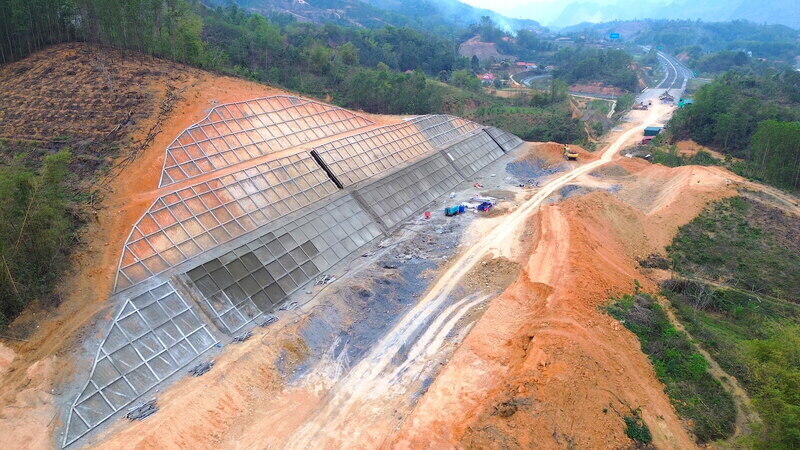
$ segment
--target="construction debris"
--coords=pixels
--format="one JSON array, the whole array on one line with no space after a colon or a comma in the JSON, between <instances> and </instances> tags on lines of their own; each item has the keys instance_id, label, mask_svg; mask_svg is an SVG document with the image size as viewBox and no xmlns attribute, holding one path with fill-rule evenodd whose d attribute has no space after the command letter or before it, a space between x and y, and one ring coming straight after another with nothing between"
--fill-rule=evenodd
<instances>
[{"instance_id":1,"label":"construction debris","mask_svg":"<svg viewBox=\"0 0 800 450\"><path fill-rule=\"evenodd\" d=\"M155 413L159 409L156 403L156 399L152 399L139 406L129 409L125 417L132 421L137 420L142 420L147 417Z\"/></svg>"},{"instance_id":2,"label":"construction debris","mask_svg":"<svg viewBox=\"0 0 800 450\"><path fill-rule=\"evenodd\" d=\"M291 301L293 302L288 302L283 304L278 310L287 311L296 309L299 305L297 301Z\"/></svg>"},{"instance_id":3,"label":"construction debris","mask_svg":"<svg viewBox=\"0 0 800 450\"><path fill-rule=\"evenodd\" d=\"M214 366L215 362L214 360L211 360L207 362L202 362L198 364L188 371L189 373L195 377L200 376L206 373Z\"/></svg>"},{"instance_id":4,"label":"construction debris","mask_svg":"<svg viewBox=\"0 0 800 450\"><path fill-rule=\"evenodd\" d=\"M278 317L274 315L268 315L265 319L259 326L262 327L266 327L278 321Z\"/></svg>"},{"instance_id":5,"label":"construction debris","mask_svg":"<svg viewBox=\"0 0 800 450\"><path fill-rule=\"evenodd\" d=\"M244 333L234 337L232 342L236 343L243 342L249 339L252 335L252 331L248 331Z\"/></svg>"},{"instance_id":6,"label":"construction debris","mask_svg":"<svg viewBox=\"0 0 800 450\"><path fill-rule=\"evenodd\" d=\"M321 275L316 278L315 281L315 286L320 285L326 285L336 280L336 277L330 275L324 274L326 275Z\"/></svg>"}]
</instances>

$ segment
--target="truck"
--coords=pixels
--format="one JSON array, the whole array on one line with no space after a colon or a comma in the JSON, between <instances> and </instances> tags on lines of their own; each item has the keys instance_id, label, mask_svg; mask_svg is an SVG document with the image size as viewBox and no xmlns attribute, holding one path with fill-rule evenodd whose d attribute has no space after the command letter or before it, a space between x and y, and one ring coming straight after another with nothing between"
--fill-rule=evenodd
<instances>
[{"instance_id":1,"label":"truck","mask_svg":"<svg viewBox=\"0 0 800 450\"><path fill-rule=\"evenodd\" d=\"M657 136L660 132L662 128L654 126L649 126L651 127L646 127L644 130L644 136Z\"/></svg>"}]
</instances>

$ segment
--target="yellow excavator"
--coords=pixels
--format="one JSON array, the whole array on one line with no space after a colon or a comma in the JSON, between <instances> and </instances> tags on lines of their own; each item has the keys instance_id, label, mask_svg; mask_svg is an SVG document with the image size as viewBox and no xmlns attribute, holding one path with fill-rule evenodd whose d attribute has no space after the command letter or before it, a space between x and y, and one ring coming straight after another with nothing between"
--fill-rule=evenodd
<instances>
[{"instance_id":1,"label":"yellow excavator","mask_svg":"<svg viewBox=\"0 0 800 450\"><path fill-rule=\"evenodd\" d=\"M563 154L566 160L572 161L576 161L578 158L579 154L575 151L570 149L569 145L565 143L564 147L564 151Z\"/></svg>"}]
</instances>

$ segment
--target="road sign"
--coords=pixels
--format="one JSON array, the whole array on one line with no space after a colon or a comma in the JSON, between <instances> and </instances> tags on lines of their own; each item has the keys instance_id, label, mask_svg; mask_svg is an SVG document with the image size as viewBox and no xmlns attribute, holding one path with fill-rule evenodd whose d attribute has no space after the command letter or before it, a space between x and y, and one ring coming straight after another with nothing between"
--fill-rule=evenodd
<instances>
[{"instance_id":1,"label":"road sign","mask_svg":"<svg viewBox=\"0 0 800 450\"><path fill-rule=\"evenodd\" d=\"M616 39L620 39L620 34L618 33L610 33L609 38L613 40Z\"/></svg>"}]
</instances>

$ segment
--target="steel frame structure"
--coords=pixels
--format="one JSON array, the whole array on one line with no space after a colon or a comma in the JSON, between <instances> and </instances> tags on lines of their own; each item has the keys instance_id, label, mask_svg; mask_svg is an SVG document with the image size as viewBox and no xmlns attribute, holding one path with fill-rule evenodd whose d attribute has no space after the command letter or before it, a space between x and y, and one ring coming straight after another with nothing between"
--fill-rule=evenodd
<instances>
[{"instance_id":1,"label":"steel frame structure","mask_svg":"<svg viewBox=\"0 0 800 450\"><path fill-rule=\"evenodd\" d=\"M259 99L220 105L213 108L204 119L186 129L167 148L159 186L162 187L242 162L305 143L372 125L373 121L344 109L314 101L290 96L273 96Z\"/></svg>"},{"instance_id":2,"label":"steel frame structure","mask_svg":"<svg viewBox=\"0 0 800 450\"><path fill-rule=\"evenodd\" d=\"M192 308L168 281L132 299L125 301L100 345L88 380L70 409L63 444L67 446L84 436L92 429L129 405L138 398L178 371L218 342L208 330L206 325Z\"/></svg>"},{"instance_id":3,"label":"steel frame structure","mask_svg":"<svg viewBox=\"0 0 800 450\"><path fill-rule=\"evenodd\" d=\"M118 267L115 292L129 287L197 255L280 217L297 210L336 192L337 188L324 171L309 155L305 153L286 156L188 187L158 198L133 228L126 242Z\"/></svg>"},{"instance_id":4,"label":"steel frame structure","mask_svg":"<svg viewBox=\"0 0 800 450\"><path fill-rule=\"evenodd\" d=\"M436 115L417 117L402 123L380 127L317 146L313 150L345 187L391 170L402 164L433 152L439 147L447 144L473 130L480 128L479 124L450 116Z\"/></svg>"}]
</instances>

